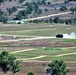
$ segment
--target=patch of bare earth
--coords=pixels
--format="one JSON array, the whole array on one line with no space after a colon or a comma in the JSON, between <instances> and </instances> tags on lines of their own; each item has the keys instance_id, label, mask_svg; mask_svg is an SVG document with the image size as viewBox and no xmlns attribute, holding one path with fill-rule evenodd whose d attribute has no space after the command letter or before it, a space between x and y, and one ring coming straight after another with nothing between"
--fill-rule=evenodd
<instances>
[{"instance_id":1,"label":"patch of bare earth","mask_svg":"<svg viewBox=\"0 0 76 75\"><path fill-rule=\"evenodd\" d=\"M45 71L46 71L47 65L49 62L25 62L24 61L23 66L25 66L23 70L24 71L22 71L16 74L19 75L28 75L26 74L31 71L35 74L33 75L47 75ZM67 63L67 67L69 67L70 72L66 74L69 75L76 75L76 62L68 62L70 63L65 62ZM45 64L45 66L42 65Z\"/></svg>"},{"instance_id":2,"label":"patch of bare earth","mask_svg":"<svg viewBox=\"0 0 76 75\"><path fill-rule=\"evenodd\" d=\"M1 43L0 44L7 44L10 48L10 45L14 44L18 44L22 47L25 47L23 46L28 47L45 47L43 46L50 47L72 47L76 46L76 42L69 42L71 43L67 42L59 41L45 40L36 40L32 41L15 41L9 42L3 43L5 42ZM13 47L12 45L11 47ZM28 44L28 45L27 46L27 44Z\"/></svg>"}]
</instances>

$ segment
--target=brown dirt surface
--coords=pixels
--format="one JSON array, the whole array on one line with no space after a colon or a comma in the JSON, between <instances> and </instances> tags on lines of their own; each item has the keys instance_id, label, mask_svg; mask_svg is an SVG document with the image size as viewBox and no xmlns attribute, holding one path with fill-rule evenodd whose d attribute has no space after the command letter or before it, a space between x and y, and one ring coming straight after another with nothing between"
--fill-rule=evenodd
<instances>
[{"instance_id":1,"label":"brown dirt surface","mask_svg":"<svg viewBox=\"0 0 76 75\"><path fill-rule=\"evenodd\" d=\"M22 71L19 72L15 75L27 75L28 72L33 72L34 74L35 75L48 75L45 73L47 65L49 62L24 62L23 64L22 62L23 66L25 66ZM66 74L69 75L76 75L76 68L74 72L73 70ZM67 65L69 64L69 68L70 66L70 64L74 64L76 67L76 62L71 62L67 63L66 61ZM0 75L7 75L5 74L4 74L1 72L0 71ZM44 68L43 65L43 64L45 64Z\"/></svg>"},{"instance_id":2,"label":"brown dirt surface","mask_svg":"<svg viewBox=\"0 0 76 75\"><path fill-rule=\"evenodd\" d=\"M23 66L26 66L24 67L23 71L19 72L19 73L17 73L17 75L27 75L28 72L32 71L34 73L34 75L46 75L45 71L47 67L47 65L49 62L25 62L23 63ZM69 73L67 73L67 75L76 75L76 68L73 70L70 69L70 72ZM67 68L69 66L69 67L72 67L72 64L74 64L76 66L76 62L69 62L69 63L66 62L67 63ZM45 64L45 66L43 67L43 64ZM69 64L69 65L68 64ZM70 65L71 65L71 66Z\"/></svg>"},{"instance_id":3,"label":"brown dirt surface","mask_svg":"<svg viewBox=\"0 0 76 75\"><path fill-rule=\"evenodd\" d=\"M70 42L57 41L52 42L52 40L36 40L32 41L16 41L8 42L4 43L6 42L0 43L1 44L7 44L7 48L8 46L11 47L9 46L13 47L15 47L10 45L15 44L19 44L22 48L22 46L25 47L23 46L28 47L45 47L43 46L50 47L75 47L76 46L76 42L72 42L68 43ZM28 44L28 45L27 46L27 44Z\"/></svg>"}]
</instances>

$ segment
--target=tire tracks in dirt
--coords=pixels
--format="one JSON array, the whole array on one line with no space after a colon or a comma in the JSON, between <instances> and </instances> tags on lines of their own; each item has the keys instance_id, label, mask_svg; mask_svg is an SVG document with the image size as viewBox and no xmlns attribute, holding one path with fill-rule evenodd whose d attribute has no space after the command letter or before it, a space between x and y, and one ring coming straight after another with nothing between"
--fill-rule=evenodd
<instances>
[{"instance_id":1,"label":"tire tracks in dirt","mask_svg":"<svg viewBox=\"0 0 76 75\"><path fill-rule=\"evenodd\" d=\"M21 20L22 21L31 21L40 19L47 18L54 16L63 15L73 13L71 12L65 12L61 13L53 14L50 15L39 17L27 19Z\"/></svg>"},{"instance_id":2,"label":"tire tracks in dirt","mask_svg":"<svg viewBox=\"0 0 76 75\"><path fill-rule=\"evenodd\" d=\"M44 39L57 38L53 36L51 37L42 37L30 38L26 39L28 38L24 39L20 39L12 40L1 40L0 43L5 42L3 43L8 42L18 41L25 40L33 40Z\"/></svg>"},{"instance_id":3,"label":"tire tracks in dirt","mask_svg":"<svg viewBox=\"0 0 76 75\"><path fill-rule=\"evenodd\" d=\"M10 52L12 54L19 53L20 52L31 51L36 49L32 48L31 49L27 49L21 50Z\"/></svg>"},{"instance_id":4,"label":"tire tracks in dirt","mask_svg":"<svg viewBox=\"0 0 76 75\"><path fill-rule=\"evenodd\" d=\"M69 55L76 54L76 52L72 52L74 53L68 53L56 55L58 57Z\"/></svg>"},{"instance_id":5,"label":"tire tracks in dirt","mask_svg":"<svg viewBox=\"0 0 76 75\"><path fill-rule=\"evenodd\" d=\"M33 60L46 57L48 55L42 55L40 56L35 57L31 58L30 58L18 59L16 60L22 60L24 62L28 60Z\"/></svg>"}]
</instances>

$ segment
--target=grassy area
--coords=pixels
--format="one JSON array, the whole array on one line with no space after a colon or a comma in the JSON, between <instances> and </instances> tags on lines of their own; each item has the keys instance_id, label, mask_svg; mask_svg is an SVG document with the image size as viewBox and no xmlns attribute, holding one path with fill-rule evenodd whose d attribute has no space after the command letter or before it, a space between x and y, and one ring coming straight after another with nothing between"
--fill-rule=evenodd
<instances>
[{"instance_id":1,"label":"grassy area","mask_svg":"<svg viewBox=\"0 0 76 75\"><path fill-rule=\"evenodd\" d=\"M76 42L76 39L64 39L64 42Z\"/></svg>"},{"instance_id":2,"label":"grassy area","mask_svg":"<svg viewBox=\"0 0 76 75\"><path fill-rule=\"evenodd\" d=\"M29 44L8 44L2 43L4 44L0 44L0 47L20 47L23 46L21 47L29 46Z\"/></svg>"},{"instance_id":3,"label":"grassy area","mask_svg":"<svg viewBox=\"0 0 76 75\"><path fill-rule=\"evenodd\" d=\"M26 44L26 42L31 42L29 43L34 42L32 43L36 42L38 44L37 42L42 43L42 42L45 43L52 43L50 44L55 43L61 43L66 45L65 42L68 43L76 43L76 39L68 39L54 38L55 39L51 38L53 39L44 39L40 40L39 38L39 40L35 40L31 41L30 40L28 41L24 40L26 41L22 40L21 41L14 43L16 42L8 43L10 42L4 43L0 43L0 52L5 49L8 50L5 48L11 49L7 51L11 51L12 47L14 49L15 47L15 50L21 50L19 49L20 47L24 50L26 49L23 47L29 47L33 48L32 47L36 49L34 50L21 52L19 53L15 53L14 55L19 59L23 59L32 58L44 55L46 55L48 56L41 58L35 60L46 61L48 61L56 59L60 59L68 61L76 61L75 57L76 58L75 54L67 55L59 57L57 55L63 54L76 52L76 48L75 47L73 48L69 48L67 44L67 48L65 48L55 47L57 48L48 46L47 47L45 46L46 47L41 46L43 47L39 46L35 46L35 47L29 44ZM76 32L76 27L74 26L64 25L56 24L58 25L46 24L24 24L26 25L21 25L17 26L19 25L15 26L17 25L11 26L6 26L0 27L0 34L4 34L17 35L22 35L37 36L56 36L58 34L62 34L67 33Z\"/></svg>"},{"instance_id":4,"label":"grassy area","mask_svg":"<svg viewBox=\"0 0 76 75\"><path fill-rule=\"evenodd\" d=\"M49 25L45 24L24 24L26 25L21 25L17 26L19 25L15 26L6 26L0 27L0 34L4 34L17 35L25 35L38 36L52 36L60 33L61 34L67 33L76 32L76 27L74 26L68 26L62 25L58 24L60 25L56 25L48 24Z\"/></svg>"},{"instance_id":5,"label":"grassy area","mask_svg":"<svg viewBox=\"0 0 76 75\"><path fill-rule=\"evenodd\" d=\"M44 48L37 48L33 51L34 50L30 51L26 51L18 53L13 54L19 59L22 59L20 58L24 59L36 57L44 55L46 55L48 56L41 58L35 60L46 61L48 61L58 59L66 60L67 61L72 61L70 60L75 61L76 61L76 54L71 55L67 55L58 57L57 55L69 53L73 53L76 52L76 48L70 49L64 49L66 50L59 48L46 48L49 50L45 50ZM69 59L69 57L70 57L70 58Z\"/></svg>"},{"instance_id":6,"label":"grassy area","mask_svg":"<svg viewBox=\"0 0 76 75\"><path fill-rule=\"evenodd\" d=\"M72 29L68 30L64 29L59 30L61 29L53 29L55 30L51 29L36 29L32 30L27 30L15 31L8 31L0 32L0 34L4 34L17 35L24 35L37 36L54 36L59 33L62 34L67 33L76 32L76 30Z\"/></svg>"}]
</instances>

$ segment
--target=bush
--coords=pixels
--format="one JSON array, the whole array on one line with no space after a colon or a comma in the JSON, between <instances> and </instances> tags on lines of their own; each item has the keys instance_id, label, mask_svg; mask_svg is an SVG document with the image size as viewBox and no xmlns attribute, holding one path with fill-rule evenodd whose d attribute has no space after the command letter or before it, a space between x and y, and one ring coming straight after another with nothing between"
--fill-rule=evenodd
<instances>
[{"instance_id":1,"label":"bush","mask_svg":"<svg viewBox=\"0 0 76 75\"><path fill-rule=\"evenodd\" d=\"M55 60L50 63L48 65L49 68L46 70L46 73L52 75L66 75L67 71L68 72L70 71L66 68L66 64L61 60Z\"/></svg>"},{"instance_id":2,"label":"bush","mask_svg":"<svg viewBox=\"0 0 76 75\"><path fill-rule=\"evenodd\" d=\"M60 9L60 11L66 11L67 9L67 7L66 6L62 6Z\"/></svg>"},{"instance_id":3,"label":"bush","mask_svg":"<svg viewBox=\"0 0 76 75\"><path fill-rule=\"evenodd\" d=\"M46 13L47 11L49 10L45 8L46 9L44 9Z\"/></svg>"},{"instance_id":4,"label":"bush","mask_svg":"<svg viewBox=\"0 0 76 75\"><path fill-rule=\"evenodd\" d=\"M26 75L35 75L31 72L30 72Z\"/></svg>"},{"instance_id":5,"label":"bush","mask_svg":"<svg viewBox=\"0 0 76 75\"><path fill-rule=\"evenodd\" d=\"M53 23L59 23L60 21L59 17L55 17L53 21L55 22Z\"/></svg>"},{"instance_id":6,"label":"bush","mask_svg":"<svg viewBox=\"0 0 76 75\"><path fill-rule=\"evenodd\" d=\"M20 3L22 3L26 0L19 0Z\"/></svg>"}]
</instances>

